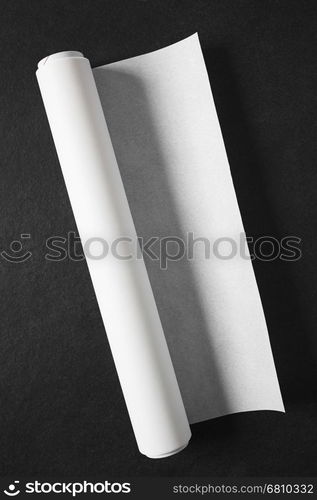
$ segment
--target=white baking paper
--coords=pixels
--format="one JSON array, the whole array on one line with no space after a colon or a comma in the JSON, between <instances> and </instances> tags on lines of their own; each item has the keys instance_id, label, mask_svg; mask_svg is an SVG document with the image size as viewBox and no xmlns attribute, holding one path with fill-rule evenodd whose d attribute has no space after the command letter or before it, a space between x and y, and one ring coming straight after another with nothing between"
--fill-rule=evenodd
<instances>
[{"instance_id":1,"label":"white baking paper","mask_svg":"<svg viewBox=\"0 0 317 500\"><path fill-rule=\"evenodd\" d=\"M155 52L93 69L93 77L87 60L76 53L67 53L50 56L41 62L37 75L68 192L82 242L98 237L110 242L120 237L136 240L136 232L143 242L159 238L154 247L157 252L164 238L174 238L185 243L185 253L189 250L189 239L197 239L192 254L174 261L153 260L145 254L146 269L143 259L121 260L110 254L103 260L86 259L140 451L151 457L160 457L175 453L186 445L190 437L188 422L193 423L230 413L254 410L284 410L274 364L264 315L251 261L239 252L230 259L220 258L212 252L206 259L204 241L223 241L217 248L222 250L231 241L240 242L244 230L232 181L229 166L198 37L194 36ZM122 242L121 251L129 253L128 243Z\"/></svg>"}]
</instances>

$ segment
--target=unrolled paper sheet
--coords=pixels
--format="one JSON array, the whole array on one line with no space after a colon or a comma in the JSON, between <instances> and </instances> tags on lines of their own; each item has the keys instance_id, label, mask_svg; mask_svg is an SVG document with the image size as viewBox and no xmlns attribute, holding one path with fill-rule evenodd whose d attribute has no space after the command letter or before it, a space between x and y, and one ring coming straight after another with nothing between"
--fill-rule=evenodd
<instances>
[{"instance_id":1,"label":"unrolled paper sheet","mask_svg":"<svg viewBox=\"0 0 317 500\"><path fill-rule=\"evenodd\" d=\"M196 238L205 238L213 242L219 238L231 238L237 243L244 231L222 136L198 37L194 35L178 43L148 54L96 68L94 75L138 235L146 241L157 235L161 237L176 236L187 242L189 232ZM234 412L267 409L284 411L269 341L265 319L251 261L239 254L227 260L213 256L206 258L203 242L195 244L192 260L185 259L168 263L167 271L161 269L158 261L147 259L147 268L172 359L189 419L192 423Z\"/></svg>"}]
</instances>

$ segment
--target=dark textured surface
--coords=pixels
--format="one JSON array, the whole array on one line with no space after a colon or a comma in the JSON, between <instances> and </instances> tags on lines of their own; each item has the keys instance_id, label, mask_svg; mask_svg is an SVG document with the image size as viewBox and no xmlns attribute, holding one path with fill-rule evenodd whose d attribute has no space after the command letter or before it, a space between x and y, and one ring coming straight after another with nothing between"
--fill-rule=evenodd
<instances>
[{"instance_id":1,"label":"dark textured surface","mask_svg":"<svg viewBox=\"0 0 317 500\"><path fill-rule=\"evenodd\" d=\"M170 0L166 1L117 0L89 1L8 1L0 0L0 44L1 72L0 83L1 127L0 240L1 250L22 233L32 234L23 246L34 253L31 259L21 264L11 264L0 258L1 322L0 353L0 474L93 475L208 475L212 476L317 475L316 331L317 269L315 258L317 251L316 157L317 151L317 4L313 1ZM160 461L152 461L140 455L136 448L86 266L83 262L45 262L43 245L46 237L53 234L64 235L75 226L34 74L38 59L60 50L82 50L94 66L157 49L186 37L195 31L199 32L246 230L249 234L296 235L302 238L303 258L296 263L277 262L255 262L255 268L266 316L287 413L259 412L236 415L194 425L191 445L179 455Z\"/></svg>"}]
</instances>

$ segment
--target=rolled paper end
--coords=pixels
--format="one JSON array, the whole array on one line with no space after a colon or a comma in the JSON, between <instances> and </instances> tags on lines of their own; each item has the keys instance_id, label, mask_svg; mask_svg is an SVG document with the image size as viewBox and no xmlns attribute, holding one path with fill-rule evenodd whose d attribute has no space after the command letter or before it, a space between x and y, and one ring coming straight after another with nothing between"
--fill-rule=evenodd
<instances>
[{"instance_id":1,"label":"rolled paper end","mask_svg":"<svg viewBox=\"0 0 317 500\"><path fill-rule=\"evenodd\" d=\"M63 58L83 57L84 57L82 53L78 51L61 51L63 52L58 52L51 55L47 56L40 60L38 64L38 68L42 67L49 62L54 59Z\"/></svg>"},{"instance_id":2,"label":"rolled paper end","mask_svg":"<svg viewBox=\"0 0 317 500\"><path fill-rule=\"evenodd\" d=\"M143 454L149 458L154 459L158 459L165 458L169 457L178 453L187 447L189 443L189 440L187 443L169 452L157 455L151 455L144 453Z\"/></svg>"}]
</instances>

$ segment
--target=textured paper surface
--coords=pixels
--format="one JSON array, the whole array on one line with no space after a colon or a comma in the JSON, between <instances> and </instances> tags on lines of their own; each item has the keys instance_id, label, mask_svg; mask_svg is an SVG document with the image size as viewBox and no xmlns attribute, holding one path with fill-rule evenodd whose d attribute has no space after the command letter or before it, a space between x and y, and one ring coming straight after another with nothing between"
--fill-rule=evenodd
<instances>
[{"instance_id":1,"label":"textured paper surface","mask_svg":"<svg viewBox=\"0 0 317 500\"><path fill-rule=\"evenodd\" d=\"M189 232L212 241L223 236L239 240L239 235L244 231L202 53L197 34L178 43L155 52L94 69L94 74L107 123L138 235L146 240L153 236L177 236L184 239ZM146 260L148 272L188 417L191 423L235 412L266 409L284 411L262 306L251 262L239 255L227 261L216 258L205 259L202 247L200 254L196 246L193 260L169 262L167 270L161 270L158 261Z\"/></svg>"}]
</instances>

